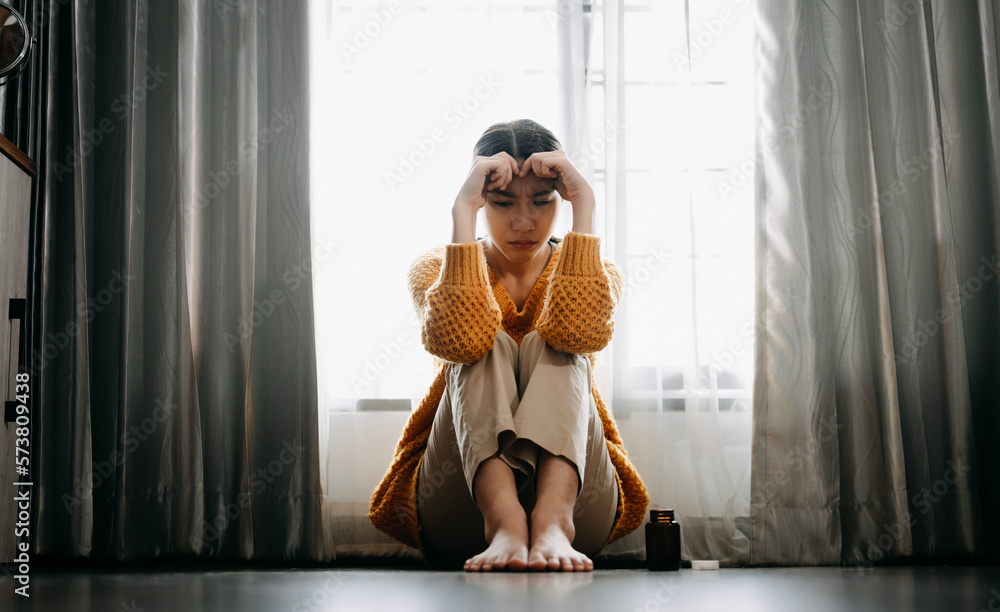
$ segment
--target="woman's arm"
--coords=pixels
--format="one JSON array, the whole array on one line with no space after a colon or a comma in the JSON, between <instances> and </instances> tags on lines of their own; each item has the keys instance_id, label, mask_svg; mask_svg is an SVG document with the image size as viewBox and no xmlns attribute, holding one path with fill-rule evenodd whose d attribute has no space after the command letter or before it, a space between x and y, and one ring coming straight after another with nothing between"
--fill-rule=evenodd
<instances>
[{"instance_id":1,"label":"woman's arm","mask_svg":"<svg viewBox=\"0 0 1000 612\"><path fill-rule=\"evenodd\" d=\"M443 250L435 249L412 264L409 273L409 288L421 325L422 342L428 352L446 361L457 363L475 363L493 347L497 333L501 326L502 314L491 289L482 245L476 242L474 236L478 211L486 205L485 192L495 188L505 188L513 178L517 170L516 161L508 154L503 152L490 157L477 156L452 208L453 233L452 240Z\"/></svg>"},{"instance_id":2,"label":"woman's arm","mask_svg":"<svg viewBox=\"0 0 1000 612\"><path fill-rule=\"evenodd\" d=\"M598 352L610 342L614 329L613 317L623 292L623 275L617 264L610 260L603 260L600 255L600 237L571 231L565 236L560 257L550 278L542 308L535 325L538 334L557 350L582 354Z\"/></svg>"},{"instance_id":3,"label":"woman's arm","mask_svg":"<svg viewBox=\"0 0 1000 612\"><path fill-rule=\"evenodd\" d=\"M535 153L528 157L519 170L519 175L524 176L529 169L537 176L555 179L555 187L561 197L571 203L573 212L573 227L564 239L562 251L548 286L545 299L535 327L541 337L558 350L576 353L592 353L602 350L610 341L614 328L613 315L618 305L623 290L623 276L619 267L611 260L602 260L600 253L600 238L592 234L595 199L591 186L567 158L565 151L556 151Z\"/></svg>"},{"instance_id":4,"label":"woman's arm","mask_svg":"<svg viewBox=\"0 0 1000 612\"><path fill-rule=\"evenodd\" d=\"M421 324L421 337L423 345L428 352L446 361L456 363L474 363L483 357L493 346L496 335L501 326L502 314L490 287L481 243L447 244L444 248L434 249L414 261L408 272L409 289Z\"/></svg>"}]
</instances>

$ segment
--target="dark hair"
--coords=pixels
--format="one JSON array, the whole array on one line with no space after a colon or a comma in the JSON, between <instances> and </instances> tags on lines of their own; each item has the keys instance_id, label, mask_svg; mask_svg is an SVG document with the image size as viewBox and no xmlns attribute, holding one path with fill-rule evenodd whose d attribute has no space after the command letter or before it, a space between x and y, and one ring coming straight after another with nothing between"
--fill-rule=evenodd
<instances>
[{"instance_id":1,"label":"dark hair","mask_svg":"<svg viewBox=\"0 0 1000 612\"><path fill-rule=\"evenodd\" d=\"M561 144L551 131L531 119L518 119L513 121L496 123L488 128L482 135L474 147L473 157L480 156L489 157L505 151L517 160L524 160L532 154L538 152L547 152L561 150Z\"/></svg>"},{"instance_id":2,"label":"dark hair","mask_svg":"<svg viewBox=\"0 0 1000 612\"><path fill-rule=\"evenodd\" d=\"M535 152L548 152L562 149L560 142L550 130L530 119L519 119L511 121L495 123L483 133L474 148L473 158L479 156L490 157L504 151L521 162ZM562 239L552 236L549 241L559 243Z\"/></svg>"}]
</instances>

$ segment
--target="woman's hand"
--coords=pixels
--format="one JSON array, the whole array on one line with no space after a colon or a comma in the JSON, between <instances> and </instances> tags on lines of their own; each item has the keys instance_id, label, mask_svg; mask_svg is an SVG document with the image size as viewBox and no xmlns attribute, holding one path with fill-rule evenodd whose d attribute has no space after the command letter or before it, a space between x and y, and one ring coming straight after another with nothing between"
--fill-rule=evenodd
<instances>
[{"instance_id":1,"label":"woman's hand","mask_svg":"<svg viewBox=\"0 0 1000 612\"><path fill-rule=\"evenodd\" d=\"M535 153L526 158L518 172L519 177L525 177L529 170L539 177L554 179L554 187L561 197L571 203L573 211L573 231L581 233L593 233L593 217L595 205L595 196L592 188L582 175L568 159L563 150Z\"/></svg>"},{"instance_id":2,"label":"woman's hand","mask_svg":"<svg viewBox=\"0 0 1000 612\"><path fill-rule=\"evenodd\" d=\"M473 166L455 201L452 212L454 225L452 243L474 242L477 211L487 204L486 195L488 191L498 188L504 190L517 174L518 168L516 160L504 151L490 157L478 156L474 159Z\"/></svg>"},{"instance_id":3,"label":"woman's hand","mask_svg":"<svg viewBox=\"0 0 1000 612\"><path fill-rule=\"evenodd\" d=\"M455 201L456 210L462 207L470 208L474 213L487 204L486 195L488 191L496 188L505 189L518 172L517 161L504 151L490 157L477 156L474 160L473 166Z\"/></svg>"}]
</instances>

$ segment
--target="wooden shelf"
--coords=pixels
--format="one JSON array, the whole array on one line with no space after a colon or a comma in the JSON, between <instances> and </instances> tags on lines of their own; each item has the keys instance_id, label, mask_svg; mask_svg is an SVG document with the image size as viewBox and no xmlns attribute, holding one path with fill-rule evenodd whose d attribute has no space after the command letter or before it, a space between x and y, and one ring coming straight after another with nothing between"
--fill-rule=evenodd
<instances>
[{"instance_id":1,"label":"wooden shelf","mask_svg":"<svg viewBox=\"0 0 1000 612\"><path fill-rule=\"evenodd\" d=\"M36 176L36 163L29 157L13 143L2 134L0 134L0 151L26 172L32 176Z\"/></svg>"}]
</instances>

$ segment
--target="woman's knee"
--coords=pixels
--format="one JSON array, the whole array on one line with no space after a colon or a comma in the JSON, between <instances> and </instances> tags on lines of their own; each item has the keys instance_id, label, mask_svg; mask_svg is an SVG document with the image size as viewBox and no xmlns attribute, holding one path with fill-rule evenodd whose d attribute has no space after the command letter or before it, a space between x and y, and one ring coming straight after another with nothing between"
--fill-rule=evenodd
<instances>
[{"instance_id":1,"label":"woman's knee","mask_svg":"<svg viewBox=\"0 0 1000 612\"><path fill-rule=\"evenodd\" d=\"M449 383L459 377L468 375L472 372L484 368L491 359L502 358L513 364L516 363L518 348L516 341L504 330L500 329L496 335L493 347L480 359L471 363L446 362L446 379Z\"/></svg>"},{"instance_id":2,"label":"woman's knee","mask_svg":"<svg viewBox=\"0 0 1000 612\"><path fill-rule=\"evenodd\" d=\"M590 360L582 354L560 351L551 346L537 331L533 330L523 338L520 347L520 356L522 361L534 363L545 353L550 354L544 360L545 362L563 365L570 365L589 375L591 368Z\"/></svg>"},{"instance_id":3,"label":"woman's knee","mask_svg":"<svg viewBox=\"0 0 1000 612\"><path fill-rule=\"evenodd\" d=\"M520 346L522 350L533 347L544 348L546 347L551 349L547 342L538 334L537 330L533 330L526 334L523 338Z\"/></svg>"},{"instance_id":4,"label":"woman's knee","mask_svg":"<svg viewBox=\"0 0 1000 612\"><path fill-rule=\"evenodd\" d=\"M516 352L518 345L514 338L508 334L503 328L498 330L495 341L493 350L496 350L497 346L501 345L505 348L512 349Z\"/></svg>"}]
</instances>

